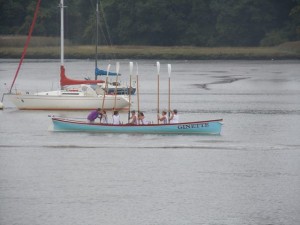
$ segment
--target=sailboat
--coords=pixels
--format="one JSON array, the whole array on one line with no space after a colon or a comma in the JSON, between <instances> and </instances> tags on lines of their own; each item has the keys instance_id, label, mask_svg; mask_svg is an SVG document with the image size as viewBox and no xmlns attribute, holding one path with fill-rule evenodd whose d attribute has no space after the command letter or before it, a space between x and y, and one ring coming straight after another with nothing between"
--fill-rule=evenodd
<instances>
[{"instance_id":1,"label":"sailboat","mask_svg":"<svg viewBox=\"0 0 300 225\"><path fill-rule=\"evenodd\" d=\"M129 99L127 95L111 95L105 94L104 90L97 85L104 82L101 80L73 80L68 78L65 73L64 60L64 1L60 0L60 5L59 3L61 18L61 54L60 52L61 60L60 72L61 82L61 89L59 90L39 92L34 93L26 92L25 93L17 91L14 93L11 92L13 84L12 85L10 91L7 95L10 100L18 109L25 110L86 110L98 108L109 109L116 109L120 110L125 109L130 105ZM64 81L70 85L66 87L62 85ZM107 72L109 74L109 68Z\"/></svg>"},{"instance_id":2,"label":"sailboat","mask_svg":"<svg viewBox=\"0 0 300 225\"><path fill-rule=\"evenodd\" d=\"M144 122L135 124L133 123L129 123L129 117L128 119L128 123L124 124L117 124L96 122L92 122L81 119L75 118L66 118L55 116L50 116L52 121L52 125L53 131L75 132L86 132L109 133L118 133L141 134L179 134L218 135L221 133L222 123L223 119L219 119L202 121L194 121L186 122L172 121L160 123L159 119L157 119L157 123L144 123ZM170 102L171 104L170 95L171 90L170 80L171 68L171 64L168 64L169 83L168 104L168 111L171 112ZM157 62L158 80L158 95L157 104L158 102L157 111L159 115L159 76L160 64L161 63ZM137 83L137 98L139 97L138 85ZM132 72L132 62L130 65L130 69ZM138 107L139 112L139 100L137 99Z\"/></svg>"},{"instance_id":3,"label":"sailboat","mask_svg":"<svg viewBox=\"0 0 300 225\"><path fill-rule=\"evenodd\" d=\"M120 73L109 71L103 69L99 69L98 66L98 51L99 29L99 13L98 0L97 0L96 7L96 31L95 54L95 80L91 80L90 78L86 78L86 80L71 80L64 75L65 74L61 74L61 79L60 83L61 87L65 89L69 88L69 85L86 84L97 85L97 87L93 87L98 89L100 88L104 90L109 94L125 95L129 95L129 91L131 95L135 94L136 88L136 82L134 79L131 83L131 86L126 83L118 81L115 81L114 78L121 75ZM98 79L98 76L107 76L112 77L106 84L106 80L104 80Z\"/></svg>"},{"instance_id":4,"label":"sailboat","mask_svg":"<svg viewBox=\"0 0 300 225\"><path fill-rule=\"evenodd\" d=\"M109 81L107 84L105 80L104 82L98 84L101 88L105 90L107 89L108 94L128 95L130 94L131 95L135 94L136 88L136 81L133 81L130 86L130 88L127 84L121 83L123 82ZM105 76L107 75L113 77L122 75L120 73L114 72L107 72L106 70L100 69L98 67L98 50L99 30L99 23L100 25L99 18L99 9L98 0L97 0L96 7L96 32L95 53L95 80L97 80L98 76Z\"/></svg>"}]
</instances>

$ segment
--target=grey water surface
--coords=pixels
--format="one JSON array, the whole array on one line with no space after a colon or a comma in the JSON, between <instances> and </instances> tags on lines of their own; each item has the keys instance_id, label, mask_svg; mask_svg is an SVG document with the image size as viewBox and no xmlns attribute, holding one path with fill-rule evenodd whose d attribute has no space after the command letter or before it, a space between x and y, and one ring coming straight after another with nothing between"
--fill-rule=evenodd
<instances>
[{"instance_id":1,"label":"grey water surface","mask_svg":"<svg viewBox=\"0 0 300 225\"><path fill-rule=\"evenodd\" d=\"M274 61L161 61L160 80L160 110L168 108L168 77L167 64L172 63L171 84L171 108L177 108L181 121L205 120L222 118L224 123L221 135L215 136L180 135L146 135L78 133L56 132L51 131L51 121L48 115L57 115L78 118L86 118L88 111L19 111L4 97L5 110L0 111L0 225L51 225L55 224L74 225L94 225L98 224L113 225L244 225L300 225L300 61ZM59 62L47 60L27 60L23 65L13 90L40 91L59 89ZM156 121L157 99L157 73L155 60L138 60L140 110L144 111L147 120ZM73 78L93 77L94 65L93 60L68 60L65 64L67 76ZM0 59L0 96L9 89L18 64L16 60ZM129 80L128 60L121 60L121 79L124 83ZM105 68L109 62L115 69L115 61L101 61ZM121 120L127 123L127 112L121 112ZM137 99L134 95L132 108L137 109Z\"/></svg>"}]
</instances>

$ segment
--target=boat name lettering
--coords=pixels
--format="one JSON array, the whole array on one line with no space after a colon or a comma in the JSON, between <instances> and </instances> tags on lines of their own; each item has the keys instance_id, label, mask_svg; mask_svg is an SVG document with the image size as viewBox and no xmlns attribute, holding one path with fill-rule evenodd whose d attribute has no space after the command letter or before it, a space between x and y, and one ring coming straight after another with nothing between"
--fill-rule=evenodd
<instances>
[{"instance_id":1,"label":"boat name lettering","mask_svg":"<svg viewBox=\"0 0 300 225\"><path fill-rule=\"evenodd\" d=\"M207 123L202 123L200 124L188 124L178 125L178 129L189 129L198 128L207 127L210 125Z\"/></svg>"}]
</instances>

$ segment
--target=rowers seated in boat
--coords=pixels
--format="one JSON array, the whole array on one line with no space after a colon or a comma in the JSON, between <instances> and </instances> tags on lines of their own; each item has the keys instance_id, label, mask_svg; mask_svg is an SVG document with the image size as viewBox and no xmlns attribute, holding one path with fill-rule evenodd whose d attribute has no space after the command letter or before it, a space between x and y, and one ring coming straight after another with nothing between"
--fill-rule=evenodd
<instances>
[{"instance_id":1,"label":"rowers seated in boat","mask_svg":"<svg viewBox=\"0 0 300 225\"><path fill-rule=\"evenodd\" d=\"M145 120L145 117L143 112L139 112L138 117L138 124L141 125L145 125L149 124L149 122Z\"/></svg>"},{"instance_id":2,"label":"rowers seated in boat","mask_svg":"<svg viewBox=\"0 0 300 225\"><path fill-rule=\"evenodd\" d=\"M114 110L112 118L112 123L113 125L117 125L121 124L120 119L119 112L115 110Z\"/></svg>"},{"instance_id":3,"label":"rowers seated in boat","mask_svg":"<svg viewBox=\"0 0 300 225\"><path fill-rule=\"evenodd\" d=\"M100 118L101 110L100 108L97 109L90 112L87 118L89 122L93 123L97 118Z\"/></svg>"},{"instance_id":4,"label":"rowers seated in boat","mask_svg":"<svg viewBox=\"0 0 300 225\"><path fill-rule=\"evenodd\" d=\"M175 123L179 123L179 117L177 113L178 111L175 109L171 111L171 118L170 116L169 121L171 124Z\"/></svg>"},{"instance_id":5,"label":"rowers seated in boat","mask_svg":"<svg viewBox=\"0 0 300 225\"><path fill-rule=\"evenodd\" d=\"M100 112L100 123L107 124L108 122L106 111L107 110L102 109Z\"/></svg>"},{"instance_id":6,"label":"rowers seated in boat","mask_svg":"<svg viewBox=\"0 0 300 225\"><path fill-rule=\"evenodd\" d=\"M130 120L128 124L133 125L137 125L138 124L138 120L135 110L132 110L131 113L131 117L128 119Z\"/></svg>"},{"instance_id":7,"label":"rowers seated in boat","mask_svg":"<svg viewBox=\"0 0 300 225\"><path fill-rule=\"evenodd\" d=\"M168 122L167 113L164 109L162 112L162 116L158 115L160 114L157 115L158 121L164 123L162 124L167 124Z\"/></svg>"}]
</instances>

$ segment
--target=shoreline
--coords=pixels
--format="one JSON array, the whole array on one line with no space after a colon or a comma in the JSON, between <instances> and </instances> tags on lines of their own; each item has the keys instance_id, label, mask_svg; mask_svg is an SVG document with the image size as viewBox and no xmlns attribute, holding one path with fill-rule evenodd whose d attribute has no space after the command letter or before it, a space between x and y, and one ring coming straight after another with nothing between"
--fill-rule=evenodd
<instances>
[{"instance_id":1,"label":"shoreline","mask_svg":"<svg viewBox=\"0 0 300 225\"><path fill-rule=\"evenodd\" d=\"M164 47L158 46L98 46L98 59L158 59L162 60L166 59L171 60L279 60L300 59L300 51L298 47L298 41L296 47L291 44L285 44L274 47L203 47L181 46ZM60 46L54 46L44 47L38 46L29 46L27 50L25 59L60 59ZM72 59L88 59L95 58L95 46L87 45L78 45L70 46L65 46L65 58ZM23 51L23 47L8 47L0 46L0 58L5 59L5 58L18 59L21 57Z\"/></svg>"}]
</instances>

